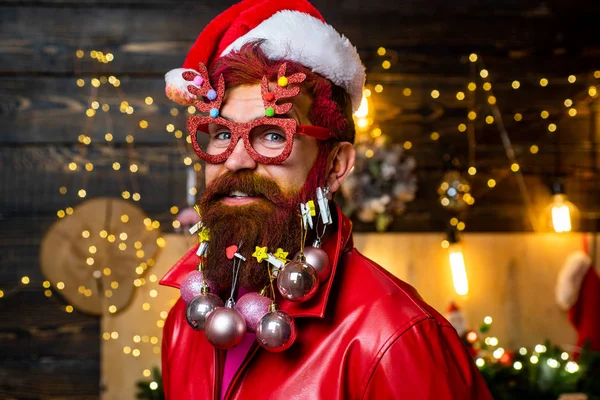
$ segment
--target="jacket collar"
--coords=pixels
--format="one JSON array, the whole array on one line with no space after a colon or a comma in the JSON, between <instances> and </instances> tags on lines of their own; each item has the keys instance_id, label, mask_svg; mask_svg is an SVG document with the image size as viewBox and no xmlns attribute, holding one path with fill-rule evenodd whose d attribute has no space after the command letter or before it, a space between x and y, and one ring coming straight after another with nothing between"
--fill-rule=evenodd
<instances>
[{"instance_id":1,"label":"jacket collar","mask_svg":"<svg viewBox=\"0 0 600 400\"><path fill-rule=\"evenodd\" d=\"M327 253L332 264L331 276L324 285L321 286L315 296L311 300L300 303L282 300L279 308L294 317L314 317L323 318L341 255L345 252L351 250L353 246L352 233L352 223L341 211L341 209L334 202L335 214L337 221L337 226L336 230L322 246L323 250ZM159 282L161 285L179 288L186 275L197 268L198 260L196 253L199 245L196 245L187 252L163 277Z\"/></svg>"}]
</instances>

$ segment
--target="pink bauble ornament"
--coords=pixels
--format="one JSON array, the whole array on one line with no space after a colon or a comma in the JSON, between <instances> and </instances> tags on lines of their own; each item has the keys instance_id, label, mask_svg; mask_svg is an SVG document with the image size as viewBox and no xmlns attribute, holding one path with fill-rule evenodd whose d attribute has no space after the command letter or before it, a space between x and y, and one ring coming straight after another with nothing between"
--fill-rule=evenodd
<instances>
[{"instance_id":1,"label":"pink bauble ornament","mask_svg":"<svg viewBox=\"0 0 600 400\"><path fill-rule=\"evenodd\" d=\"M232 308L226 307L219 307L209 314L205 324L205 334L208 341L215 347L221 349L229 349L239 344L245 336L246 330L246 326L244 318L239 312Z\"/></svg>"},{"instance_id":2,"label":"pink bauble ornament","mask_svg":"<svg viewBox=\"0 0 600 400\"><path fill-rule=\"evenodd\" d=\"M313 297L317 292L319 285L319 279L315 270L311 265L307 263L300 254L296 259L288 264L278 273L277 280L277 287L282 296L288 300L298 302L306 301Z\"/></svg>"},{"instance_id":3,"label":"pink bauble ornament","mask_svg":"<svg viewBox=\"0 0 600 400\"><path fill-rule=\"evenodd\" d=\"M201 294L201 290L203 285L204 279L203 271L195 270L189 273L183 280L180 286L180 291L182 299L183 299L187 305L193 298ZM209 288L211 293L218 293L218 287L219 286L208 280L206 282Z\"/></svg>"},{"instance_id":4,"label":"pink bauble ornament","mask_svg":"<svg viewBox=\"0 0 600 400\"><path fill-rule=\"evenodd\" d=\"M208 292L205 294L200 294L192 299L189 303L186 309L186 318L189 325L196 330L203 330L205 326L206 317L219 307L223 307L224 303L218 296Z\"/></svg>"},{"instance_id":5,"label":"pink bauble ornament","mask_svg":"<svg viewBox=\"0 0 600 400\"><path fill-rule=\"evenodd\" d=\"M304 255L307 263L311 265L315 270L317 274L319 279L319 283L324 283L329 279L331 272L331 266L329 258L327 254L320 246L320 243L317 239L312 246L306 247L304 249ZM297 253L296 259L298 255Z\"/></svg>"},{"instance_id":6,"label":"pink bauble ornament","mask_svg":"<svg viewBox=\"0 0 600 400\"><path fill-rule=\"evenodd\" d=\"M288 314L282 311L275 310L264 315L257 326L256 333L256 337L259 344L268 351L275 352L279 352L287 350L294 342L297 336L297 328L294 319Z\"/></svg>"},{"instance_id":7,"label":"pink bauble ornament","mask_svg":"<svg viewBox=\"0 0 600 400\"><path fill-rule=\"evenodd\" d=\"M235 305L235 309L244 317L248 332L255 332L258 324L260 320L265 314L269 312L269 307L271 303L270 299L256 292L252 292L241 296Z\"/></svg>"}]
</instances>

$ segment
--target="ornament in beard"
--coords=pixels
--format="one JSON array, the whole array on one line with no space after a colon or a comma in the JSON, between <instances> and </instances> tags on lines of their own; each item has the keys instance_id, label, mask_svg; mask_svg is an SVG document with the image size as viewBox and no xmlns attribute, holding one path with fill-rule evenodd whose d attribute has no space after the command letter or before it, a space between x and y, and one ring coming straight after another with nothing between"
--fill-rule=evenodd
<instances>
[{"instance_id":1,"label":"ornament in beard","mask_svg":"<svg viewBox=\"0 0 600 400\"><path fill-rule=\"evenodd\" d=\"M301 234L299 214L299 204L313 198L320 183L324 182L325 170L330 146L320 146L319 154L302 188L294 193L286 193L272 180L249 170L232 173L228 172L212 181L205 190L199 204L203 222L211 231L211 239L208 245L208 254L205 273L208 279L219 284L223 288L230 287L232 280L231 260L226 257L225 250L230 245L242 243L239 252L247 257L239 273L239 286L252 290L259 290L269 283L265 265L257 262L256 258L250 257L256 246L266 247L273 252L279 247L292 254L299 250ZM221 200L236 191L257 199L250 204L233 206L226 205Z\"/></svg>"}]
</instances>

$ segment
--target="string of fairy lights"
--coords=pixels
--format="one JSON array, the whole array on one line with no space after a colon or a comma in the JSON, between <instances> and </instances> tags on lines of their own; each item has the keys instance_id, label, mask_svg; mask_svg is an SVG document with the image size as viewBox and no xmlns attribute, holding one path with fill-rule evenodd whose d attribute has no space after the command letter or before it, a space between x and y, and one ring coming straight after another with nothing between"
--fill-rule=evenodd
<instances>
[{"instance_id":1,"label":"string of fairy lights","mask_svg":"<svg viewBox=\"0 0 600 400\"><path fill-rule=\"evenodd\" d=\"M108 76L102 76L90 78L88 83L83 77L76 80L77 87L83 88L89 83L90 88L89 105L85 112L86 117L84 121L83 132L90 132L100 110L107 115L111 110L110 104L100 102L100 89L106 85L112 86L120 101L119 106L119 112L124 115L133 115L136 109L125 98L124 92L120 89L121 81L113 75ZM146 168L136 160L134 148L135 138L133 133L129 132L124 138L128 148L128 172L121 173L124 169L118 160L101 160L109 165L113 170L121 188L121 198L138 203L141 199L137 174L142 169ZM114 134L108 130L104 135L104 142L92 144L92 139L89 134L83 133L77 137L80 144L79 154L67 165L68 171L77 172L80 164L85 160L84 168L86 172L90 173L94 171L94 165L88 156L90 146L102 147L114 150ZM114 245L121 251L127 250L128 234L115 226L114 233L103 229L98 232L91 232L86 229L81 232L82 239L87 239L96 235ZM135 241L133 245L140 263L136 269L136 274L141 275L150 267L154 266L154 259L149 258L144 261L145 254L142 241ZM91 60L101 64L107 64L114 61L114 54L93 50L88 55ZM89 174L84 174L83 184L80 188L76 188L78 197L82 200L87 197L87 184L90 178ZM95 245L89 245L86 265L93 266L95 262L94 256L98 250ZM161 227L159 221L147 218L143 220L146 230L157 230ZM118 281L112 281L109 288L104 291L103 296L111 299L113 290L117 290L119 286ZM68 207L57 211L57 216L62 219L74 213L74 207ZM89 298L92 294L92 289L82 285L78 287L78 293ZM112 272L108 266L101 270L96 270L94 274L110 276ZM124 225L129 223L130 216L122 213L118 220ZM147 129L149 125L147 120L141 119L137 123L140 129ZM82 50L76 50L76 59L81 60L85 59L87 54ZM133 282L134 286L139 287L146 283L144 278L136 278ZM130 178L132 190L127 187L123 175L128 173ZM155 242L160 248L165 246L165 239L160 236ZM66 184L59 188L60 195L66 195L69 189ZM108 304L107 311L112 314L118 311L114 304ZM144 101L145 105L150 106L154 103L152 97L146 97ZM72 305L66 305L65 310L72 310ZM51 297L51 291L46 290L45 295ZM62 290L58 282L55 288ZM75 70L79 69L77 64Z\"/></svg>"},{"instance_id":2,"label":"string of fairy lights","mask_svg":"<svg viewBox=\"0 0 600 400\"><path fill-rule=\"evenodd\" d=\"M141 293L148 297L143 299L141 306L143 312L155 312L156 332L146 334L141 332L135 334L127 341L122 350L124 355L136 358L140 357L143 351L151 351L156 355L160 354L160 331L168 314L167 310L158 308L151 303L159 297L157 286ZM133 133L128 133L125 140L129 147L129 154L130 160L128 168L131 179L133 191L129 191L124 186L121 195L124 200L131 200L138 203L141 199L139 184L136 175L140 169L139 165L134 161L136 155L133 150L135 139ZM158 284L158 277L154 274L150 274L147 279L142 276L148 268L154 266L155 260L151 258L140 262L135 271L138 276L132 282L134 287L139 288L148 284L154 286ZM134 106L123 99L123 94L119 93L121 99L119 110L122 114L131 115L135 113ZM146 230L160 230L160 222L146 217L143 222ZM120 335L118 331L103 332L102 338L106 341L119 339ZM136 254L140 259L144 258L142 242L138 241L133 244L136 249ZM115 242L116 236L104 230L100 232L100 237L104 238L110 242ZM149 128L150 124L147 119L138 119L137 125L140 129L145 130ZM98 108L98 102L94 101L86 112L87 117L93 116L93 110ZM174 129L174 125L170 124L165 129L169 132L174 132L176 137L181 137L183 132ZM126 246L124 232L119 234L119 239L123 241L119 245L119 250L125 250ZM112 170L118 173L123 167L117 160L112 163ZM156 243L160 249L166 246L166 240L162 237L157 237ZM118 79L110 77L105 81L116 87L120 87ZM155 100L150 96L144 98L145 106L152 106ZM111 144L114 136L108 131L104 137L107 144ZM151 374L150 369L144 368L141 375L148 378ZM113 314L118 311L115 305L108 306L108 312ZM174 108L170 111L172 116L177 116L180 111ZM127 223L128 215L120 215L121 222ZM173 215L179 211L174 205L170 210ZM98 80L92 79L91 85L97 88ZM191 164L191 157L183 160L187 165ZM154 389L158 386L156 382L151 382L150 387ZM173 307L176 298L169 301L169 307ZM102 62L102 53L96 52L101 56L95 58ZM104 294L108 299L110 295L108 290ZM108 107L103 106L102 110L107 111ZM104 84L101 76L99 83ZM117 289L111 283L111 289ZM93 51L89 55L94 58ZM122 344L124 338L120 338ZM177 227L174 222L173 227Z\"/></svg>"},{"instance_id":3,"label":"string of fairy lights","mask_svg":"<svg viewBox=\"0 0 600 400\"><path fill-rule=\"evenodd\" d=\"M516 176L523 195L526 208L530 210L527 187L524 183L521 167L517 159L516 152L511 144L502 119L503 115L498 106L498 100L494 93L490 71L486 68L480 55L473 53L467 57L473 68L474 75L466 85L465 89L460 90L453 94L458 101L468 101L466 121L458 123L457 130L462 133L467 132L469 144L469 164L467 170L468 175L475 176L478 172L475 158L476 152L476 142L473 134L476 128L476 122L482 119L488 125L497 124L502 135L507 155L508 165L505 171ZM598 98L598 85L600 78L600 70L596 70L590 73L577 75L572 74L560 79L552 79L557 83L580 84L584 81L587 97L593 99ZM397 55L395 51L380 47L377 51L377 55L385 59L380 63L382 70L389 70L397 59ZM550 111L544 109L539 112L540 121L546 122L546 132L555 133L559 128L559 122L551 119ZM561 101L565 111L558 117L565 116L571 118L576 117L578 113L577 104L572 98L568 97ZM478 111L475 99L476 92L480 87L485 95L487 109ZM496 168L498 176L490 176L485 183L489 189L496 187L499 176L509 176L500 168ZM379 83L372 87L368 87L363 94L365 99L369 98L373 93L382 93L384 89L383 84ZM357 127L361 129L368 128L372 123L372 118L366 115L357 119ZM450 224L461 232L466 228L465 221L461 221L455 217L451 217ZM378 139L385 136L379 125L370 131L370 139ZM522 80L514 79L510 83L510 87L514 90L522 90ZM534 142L529 145L529 153L533 155L538 154L540 150L540 145ZM440 99L442 95L441 90L433 88L429 93L430 97L435 100ZM551 83L548 78L542 77L534 83L542 87L548 87ZM523 112L516 112L511 116L516 123L522 122L524 118ZM431 141L438 141L441 136L439 131L432 131L429 136ZM473 196L467 193L464 199L468 205L472 205L476 202ZM409 86L402 89L402 95L408 97L414 93ZM405 150L409 150L413 147L413 143L406 140L403 144ZM447 207L446 199L441 198L442 206ZM447 241L443 241L441 245L447 249ZM578 102L583 103L588 99L582 97Z\"/></svg>"},{"instance_id":4,"label":"string of fairy lights","mask_svg":"<svg viewBox=\"0 0 600 400\"><path fill-rule=\"evenodd\" d=\"M535 228L537 224L537 217L533 214L530 197L520 165L517 159L517 154L512 144L503 119L503 115L498 106L497 101L490 78L490 72L485 66L481 57L474 53L468 57L470 62L478 67L476 71L483 82L482 87L485 93L488 112L484 119L487 125L496 124L498 128L510 167L509 171L515 175L526 208L531 226ZM552 134L558 130L558 121L549 122L550 112L543 109L540 113L541 120L545 122L547 131ZM600 72L598 70L582 78L575 75L570 75L565 79L569 84L573 84L580 80L600 80ZM563 103L567 111L560 116L575 117L578 113L575 103L571 98L565 98ZM473 177L477 172L474 157L475 150L470 143L470 165L467 173ZM597 83L587 85L587 96L591 98L598 98L598 88ZM467 116L471 126L473 126L478 116L474 109L470 108ZM532 142L529 146L529 152L534 155L538 153L540 149L538 144ZM465 224L457 223L457 219L453 217L450 222L452 226L456 226L459 231L464 230ZM514 90L518 90L522 87L520 80L513 80L510 87ZM468 91L474 92L477 88L477 84L474 80L467 84ZM520 111L513 115L514 121L518 123L523 121L523 115ZM486 181L489 188L494 188L497 183L493 176ZM538 83L540 87L546 87L549 83L548 78L541 78ZM459 132L464 132L468 129L466 123L460 123L458 127ZM457 100L463 101L466 97L464 92L460 91L456 95ZM449 244L447 240L442 241L442 247L448 248ZM579 100L585 103L586 98ZM555 228L557 232L562 231Z\"/></svg>"}]
</instances>

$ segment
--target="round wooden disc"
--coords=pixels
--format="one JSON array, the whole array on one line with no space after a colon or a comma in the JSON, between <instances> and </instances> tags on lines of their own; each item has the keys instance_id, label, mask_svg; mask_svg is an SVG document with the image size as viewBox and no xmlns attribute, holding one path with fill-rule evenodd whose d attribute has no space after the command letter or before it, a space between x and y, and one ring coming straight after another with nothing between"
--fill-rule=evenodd
<instances>
[{"instance_id":1,"label":"round wooden disc","mask_svg":"<svg viewBox=\"0 0 600 400\"><path fill-rule=\"evenodd\" d=\"M143 211L130 202L112 198L94 198L77 206L72 214L54 223L45 235L41 245L40 262L42 272L55 289L60 294L79 311L94 315L117 312L125 308L130 301L135 288L134 279L142 278L147 268L151 266L159 248L157 241L161 236L161 232L144 223L146 216Z\"/></svg>"}]
</instances>

